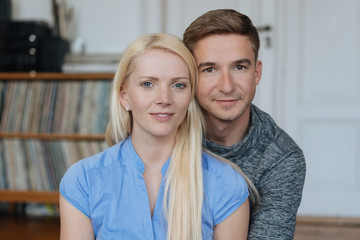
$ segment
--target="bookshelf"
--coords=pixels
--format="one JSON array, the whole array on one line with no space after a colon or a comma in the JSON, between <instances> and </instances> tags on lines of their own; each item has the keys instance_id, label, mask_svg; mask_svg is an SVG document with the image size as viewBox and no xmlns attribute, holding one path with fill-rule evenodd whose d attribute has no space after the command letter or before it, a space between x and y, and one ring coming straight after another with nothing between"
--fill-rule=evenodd
<instances>
[{"instance_id":1,"label":"bookshelf","mask_svg":"<svg viewBox=\"0 0 360 240\"><path fill-rule=\"evenodd\" d=\"M59 182L68 167L80 159L89 156L106 148L104 132L108 121L108 107L111 88L111 83L114 73L38 73L34 72L24 73L4 73L0 74L0 202L19 203L35 202L40 203L58 203L59 194L58 189Z\"/></svg>"}]
</instances>

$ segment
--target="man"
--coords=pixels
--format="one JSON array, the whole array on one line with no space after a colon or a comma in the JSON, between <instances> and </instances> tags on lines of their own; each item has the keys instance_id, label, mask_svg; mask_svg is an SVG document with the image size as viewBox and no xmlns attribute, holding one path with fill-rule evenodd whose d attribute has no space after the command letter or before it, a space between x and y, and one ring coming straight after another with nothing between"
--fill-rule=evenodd
<instances>
[{"instance_id":1,"label":"man","mask_svg":"<svg viewBox=\"0 0 360 240\"><path fill-rule=\"evenodd\" d=\"M305 175L305 161L302 151L291 138L282 129L278 127L270 116L252 104L255 93L256 87L260 80L262 72L262 62L257 59L260 43L258 33L248 17L238 12L228 9L220 9L207 12L191 23L184 33L183 40L194 56L197 63L199 75L199 84L196 96L205 116L207 126L206 137L203 142L204 146L213 152L237 164L251 180L259 192L261 202L258 208L252 208L248 239L293 239L296 221L296 215L301 199Z\"/></svg>"}]
</instances>

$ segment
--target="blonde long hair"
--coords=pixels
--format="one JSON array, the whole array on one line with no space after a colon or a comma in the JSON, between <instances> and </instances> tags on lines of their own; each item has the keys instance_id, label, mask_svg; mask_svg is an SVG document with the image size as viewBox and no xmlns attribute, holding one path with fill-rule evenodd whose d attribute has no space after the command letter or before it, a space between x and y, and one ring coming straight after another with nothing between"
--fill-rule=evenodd
<instances>
[{"instance_id":1,"label":"blonde long hair","mask_svg":"<svg viewBox=\"0 0 360 240\"><path fill-rule=\"evenodd\" d=\"M120 104L120 89L129 79L129 77L136 67L136 62L137 58L152 49L159 49L168 51L176 54L182 58L188 66L190 78L192 98L186 115L184 120L179 127L174 148L172 154L170 163L165 178L165 191L164 195L163 206L168 225L167 234L167 239L176 240L193 240L202 239L201 229L202 217L203 193L202 150L202 140L205 124L204 118L201 110L195 98L197 83L197 70L195 61L192 55L183 43L180 38L170 34L147 34L137 39L129 45L124 53L120 62L114 78L110 102L110 121L107 127L106 134L106 141L110 146L122 141L131 135L132 127L132 117L131 112L126 111ZM259 203L259 195L255 187L237 165L206 150L208 153L229 164L245 178L249 188L251 200L256 203Z\"/></svg>"},{"instance_id":2,"label":"blonde long hair","mask_svg":"<svg viewBox=\"0 0 360 240\"><path fill-rule=\"evenodd\" d=\"M201 215L203 200L203 182L201 152L202 148L202 137L204 122L200 107L195 99L195 94L197 86L197 72L195 60L180 38L170 34L148 34L137 39L132 43L128 47L124 53L120 62L113 81L112 94L110 104L110 120L106 132L106 140L110 146L125 139L131 134L132 128L132 117L131 112L124 110L120 103L120 89L128 80L136 65L137 58L146 52L153 49L162 49L176 54L182 58L188 66L190 78L192 97L187 113L184 120L179 127L168 170L165 177L164 210L168 225L167 235L167 239L180 239L184 240L193 239L201 239Z\"/></svg>"}]
</instances>

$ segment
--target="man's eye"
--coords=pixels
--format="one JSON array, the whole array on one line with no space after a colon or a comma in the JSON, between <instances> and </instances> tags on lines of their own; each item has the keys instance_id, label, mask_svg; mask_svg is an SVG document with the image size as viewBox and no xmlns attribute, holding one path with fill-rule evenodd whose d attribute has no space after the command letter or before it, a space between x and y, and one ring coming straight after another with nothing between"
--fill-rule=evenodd
<instances>
[{"instance_id":1,"label":"man's eye","mask_svg":"<svg viewBox=\"0 0 360 240\"><path fill-rule=\"evenodd\" d=\"M203 71L207 73L211 73L215 71L216 70L212 67L208 67L210 68L205 68Z\"/></svg>"},{"instance_id":2,"label":"man's eye","mask_svg":"<svg viewBox=\"0 0 360 240\"><path fill-rule=\"evenodd\" d=\"M144 87L151 87L152 85L152 83L150 82L143 82L141 85Z\"/></svg>"},{"instance_id":3,"label":"man's eye","mask_svg":"<svg viewBox=\"0 0 360 240\"><path fill-rule=\"evenodd\" d=\"M238 70L242 70L246 69L246 67L242 65L237 65L236 68Z\"/></svg>"}]
</instances>

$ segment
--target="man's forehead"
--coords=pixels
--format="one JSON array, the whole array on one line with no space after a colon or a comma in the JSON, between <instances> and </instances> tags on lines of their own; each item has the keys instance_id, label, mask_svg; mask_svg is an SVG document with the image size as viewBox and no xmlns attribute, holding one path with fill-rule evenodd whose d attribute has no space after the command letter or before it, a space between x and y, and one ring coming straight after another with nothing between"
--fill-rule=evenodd
<instances>
[{"instance_id":1,"label":"man's forehead","mask_svg":"<svg viewBox=\"0 0 360 240\"><path fill-rule=\"evenodd\" d=\"M214 62L212 63L221 62L233 62L238 61L241 59L249 59L254 62L255 58L255 54L250 40L247 36L245 36L238 34L217 34L207 36L200 40L196 45L194 49L193 54L197 62Z\"/></svg>"}]
</instances>

